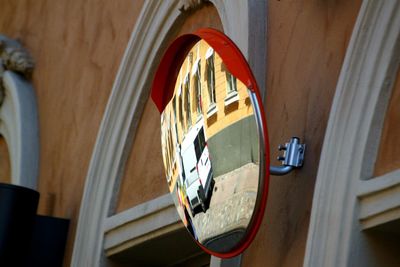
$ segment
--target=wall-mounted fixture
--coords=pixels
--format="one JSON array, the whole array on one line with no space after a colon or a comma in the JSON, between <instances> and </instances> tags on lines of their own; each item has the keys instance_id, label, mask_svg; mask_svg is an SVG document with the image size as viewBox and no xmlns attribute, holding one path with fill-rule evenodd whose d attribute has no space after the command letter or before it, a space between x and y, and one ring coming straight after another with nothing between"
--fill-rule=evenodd
<instances>
[{"instance_id":1,"label":"wall-mounted fixture","mask_svg":"<svg viewBox=\"0 0 400 267\"><path fill-rule=\"evenodd\" d=\"M270 174L283 175L303 165L305 147L298 138L293 138L279 149L285 152L280 158L283 166L270 166L267 128L263 106L256 81L244 57L232 41L222 33L213 29L200 29L193 33L180 36L170 45L160 63L153 82L151 96L161 114L161 141L165 175L170 191L178 212L185 226L193 238L203 250L218 257L229 258L242 253L252 241L261 223L266 205Z\"/></svg>"},{"instance_id":2,"label":"wall-mounted fixture","mask_svg":"<svg viewBox=\"0 0 400 267\"><path fill-rule=\"evenodd\" d=\"M287 174L296 168L300 168L303 166L305 150L306 145L301 143L299 137L292 137L289 142L283 145L279 145L278 150L283 151L283 155L279 156L276 160L281 161L282 166L270 166L270 175L285 175Z\"/></svg>"}]
</instances>

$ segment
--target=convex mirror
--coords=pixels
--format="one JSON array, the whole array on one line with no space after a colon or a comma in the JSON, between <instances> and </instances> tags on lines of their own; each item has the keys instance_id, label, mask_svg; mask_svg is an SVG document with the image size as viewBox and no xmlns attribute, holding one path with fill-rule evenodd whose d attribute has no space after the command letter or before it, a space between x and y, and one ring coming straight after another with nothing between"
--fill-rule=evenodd
<instances>
[{"instance_id":1,"label":"convex mirror","mask_svg":"<svg viewBox=\"0 0 400 267\"><path fill-rule=\"evenodd\" d=\"M193 239L207 252L216 256L225 258L234 256L240 253L250 244L260 224L266 204L269 172L267 133L263 108L256 82L245 59L231 40L222 33L212 29L201 29L194 33L181 36L171 44L161 61L152 86L152 97L161 114L161 134L162 156L165 169L165 178L179 215Z\"/></svg>"}]
</instances>

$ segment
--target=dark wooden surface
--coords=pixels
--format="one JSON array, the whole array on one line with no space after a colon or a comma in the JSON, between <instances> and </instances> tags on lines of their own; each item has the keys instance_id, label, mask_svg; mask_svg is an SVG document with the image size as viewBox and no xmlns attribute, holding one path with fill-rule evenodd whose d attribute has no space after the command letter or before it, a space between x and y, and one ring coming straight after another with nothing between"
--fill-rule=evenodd
<instances>
[{"instance_id":1,"label":"dark wooden surface","mask_svg":"<svg viewBox=\"0 0 400 267\"><path fill-rule=\"evenodd\" d=\"M397 78L393 88L387 111L385 116L384 125L382 131L379 149L375 166L374 176L379 176L384 174L395 170L400 168L400 104L400 71L398 71Z\"/></svg>"},{"instance_id":2,"label":"dark wooden surface","mask_svg":"<svg viewBox=\"0 0 400 267\"><path fill-rule=\"evenodd\" d=\"M285 1L269 0L267 20L267 62L266 107L271 153L271 164L279 164L276 160L278 144L283 143L293 136L297 136L307 143L305 163L304 168L282 177L271 176L268 202L263 222L255 240L243 256L243 266L263 266L284 267L302 266L305 250L313 193L322 143L339 74L353 27L360 5L360 1Z\"/></svg>"},{"instance_id":3,"label":"dark wooden surface","mask_svg":"<svg viewBox=\"0 0 400 267\"><path fill-rule=\"evenodd\" d=\"M116 212L119 212L167 193L169 192L162 161L161 150L160 115L154 103L149 99L146 105L133 142L130 154L127 161L124 174L121 183ZM173 41L178 36L185 33L189 33L201 27L211 27L222 30L222 26L217 11L214 6L208 4L197 10L187 13L186 16L179 21L175 31L169 37L169 41Z\"/></svg>"},{"instance_id":4,"label":"dark wooden surface","mask_svg":"<svg viewBox=\"0 0 400 267\"><path fill-rule=\"evenodd\" d=\"M10 157L8 148L7 144L2 136L0 136L0 183L10 183L11 181L11 172Z\"/></svg>"},{"instance_id":5,"label":"dark wooden surface","mask_svg":"<svg viewBox=\"0 0 400 267\"><path fill-rule=\"evenodd\" d=\"M0 17L0 33L13 38L18 38L31 53L37 64L33 74L33 83L37 97L40 129L40 163L39 190L41 194L39 209L39 214L52 215L71 219L65 266L69 266L78 213L90 159L109 95L124 51L143 1L139 0L131 1L127 0L117 1L96 0L82 1L78 0L54 1L5 0L1 2Z\"/></svg>"}]
</instances>

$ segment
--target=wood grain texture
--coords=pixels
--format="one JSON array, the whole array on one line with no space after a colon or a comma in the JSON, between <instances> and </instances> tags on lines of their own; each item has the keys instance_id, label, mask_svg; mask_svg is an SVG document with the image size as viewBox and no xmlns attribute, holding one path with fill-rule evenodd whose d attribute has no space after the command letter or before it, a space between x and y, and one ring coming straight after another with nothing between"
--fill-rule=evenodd
<instances>
[{"instance_id":1,"label":"wood grain texture","mask_svg":"<svg viewBox=\"0 0 400 267\"><path fill-rule=\"evenodd\" d=\"M10 157L8 148L7 144L2 136L0 136L0 183L10 183L11 181L11 168Z\"/></svg>"},{"instance_id":2,"label":"wood grain texture","mask_svg":"<svg viewBox=\"0 0 400 267\"><path fill-rule=\"evenodd\" d=\"M32 55L36 62L33 78L33 83L37 95L40 129L40 161L39 190L41 194L39 213L67 218L71 219L65 266L69 265L77 218L88 166L99 127L115 76L134 24L142 5L142 1L113 1L97 0L81 1L77 0L67 1L47 1L10 0L2 2L0 13L0 32L14 38L19 38Z\"/></svg>"},{"instance_id":3,"label":"wood grain texture","mask_svg":"<svg viewBox=\"0 0 400 267\"><path fill-rule=\"evenodd\" d=\"M122 1L88 0L50 1L7 0L2 2L0 21L0 32L14 38L20 38L36 60L33 82L37 94L41 137L39 189L41 196L39 213L69 218L71 222L65 265L69 266L76 222L87 170L93 147L118 66L134 24L142 5L142 0ZM268 46L267 101L266 106L272 159L276 157L275 147L295 134L307 142L306 161L303 169L285 177L271 177L270 193L265 218L254 242L244 254L242 266L302 266L315 178L322 143L332 99L340 69L360 3L360 1L329 0L297 1L283 1L269 0L268 5ZM145 107L125 170L116 211L121 211L169 192L162 170L159 116L150 99ZM171 32L171 41L178 35L205 26L223 29L215 7L208 5L199 10L192 11L183 16L177 31Z\"/></svg>"},{"instance_id":4,"label":"wood grain texture","mask_svg":"<svg viewBox=\"0 0 400 267\"><path fill-rule=\"evenodd\" d=\"M387 111L385 116L384 125L382 131L379 149L377 159L375 165L374 176L380 176L382 175L400 168L400 126L399 128L400 122L400 71L398 71L396 81L392 90L392 95L390 99Z\"/></svg>"},{"instance_id":5,"label":"wood grain texture","mask_svg":"<svg viewBox=\"0 0 400 267\"><path fill-rule=\"evenodd\" d=\"M118 199L115 212L117 213L160 196L169 192L162 160L161 147L160 114L151 99L148 99L139 124L126 165L120 188ZM199 9L185 13L180 21L176 31L171 33L169 42L171 42L178 36L185 33L189 33L201 27L211 27L222 30L222 25L215 7L208 3Z\"/></svg>"},{"instance_id":6,"label":"wood grain texture","mask_svg":"<svg viewBox=\"0 0 400 267\"><path fill-rule=\"evenodd\" d=\"M269 0L268 5L268 32L266 109L271 151L271 164L276 165L277 145L286 141L292 136L298 136L307 143L304 168L283 177L271 176L268 201L263 222L255 240L244 254L242 266L302 266L304 255L314 187L321 149L331 105L337 81L349 40L360 5L360 1L283 1Z\"/></svg>"}]
</instances>

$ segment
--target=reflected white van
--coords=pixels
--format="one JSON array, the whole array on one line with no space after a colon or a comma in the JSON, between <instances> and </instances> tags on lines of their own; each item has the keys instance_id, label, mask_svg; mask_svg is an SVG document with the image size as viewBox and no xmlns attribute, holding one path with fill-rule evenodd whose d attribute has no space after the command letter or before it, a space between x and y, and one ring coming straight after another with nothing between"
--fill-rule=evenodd
<instances>
[{"instance_id":1,"label":"reflected white van","mask_svg":"<svg viewBox=\"0 0 400 267\"><path fill-rule=\"evenodd\" d=\"M212 193L212 188L214 183L211 162L209 152L207 145L204 127L204 121L202 118L194 125L186 135L181 145L181 154L183 169L184 183L189 204L192 216L198 213L198 206L205 213L208 207Z\"/></svg>"}]
</instances>

